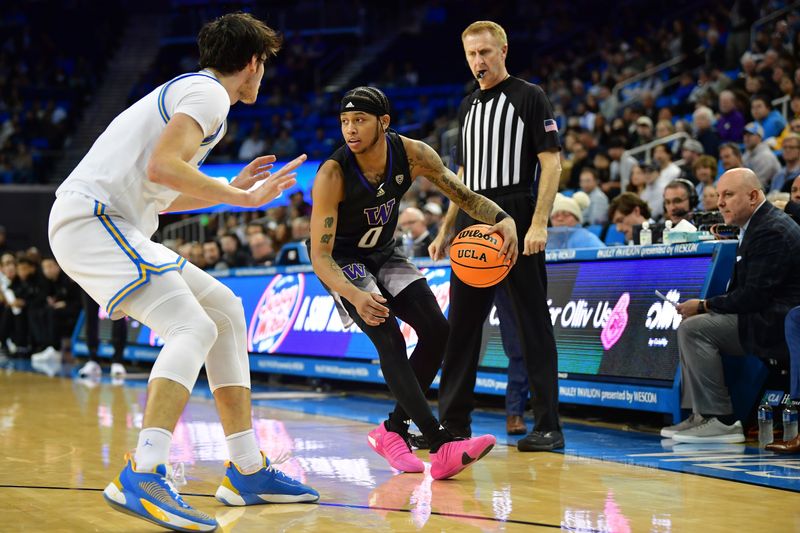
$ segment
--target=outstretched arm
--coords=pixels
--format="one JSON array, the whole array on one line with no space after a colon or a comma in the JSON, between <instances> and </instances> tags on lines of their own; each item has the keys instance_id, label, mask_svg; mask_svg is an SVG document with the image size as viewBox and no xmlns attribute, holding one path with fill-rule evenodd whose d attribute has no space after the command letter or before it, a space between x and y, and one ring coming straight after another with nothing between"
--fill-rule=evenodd
<instances>
[{"instance_id":1,"label":"outstretched arm","mask_svg":"<svg viewBox=\"0 0 800 533\"><path fill-rule=\"evenodd\" d=\"M284 166L280 172L267 176L265 180L250 190L246 190L222 183L204 174L192 165L188 163L202 143L203 131L199 124L189 115L182 113L175 113L161 134L147 165L147 178L151 181L172 189L197 200L190 202L179 197L173 204L179 209L183 209L206 205L214 205L222 203L247 207L258 207L267 203L277 197L280 192L296 184L294 170L306 159L305 154Z\"/></svg>"},{"instance_id":2,"label":"outstretched arm","mask_svg":"<svg viewBox=\"0 0 800 533\"><path fill-rule=\"evenodd\" d=\"M383 304L385 300L382 295L363 291L351 283L343 273L341 268L332 256L338 221L338 206L344 196L344 179L340 166L330 159L321 167L316 176L312 191L313 204L310 224L311 260L315 273L325 285L355 306L360 316L368 325L375 326L383 322L389 314L388 309Z\"/></svg>"},{"instance_id":3,"label":"outstretched arm","mask_svg":"<svg viewBox=\"0 0 800 533\"><path fill-rule=\"evenodd\" d=\"M426 178L439 188L449 199L475 219L491 225L490 233L496 232L502 235L504 243L500 253L505 255L514 262L518 253L516 227L513 219L509 216L493 201L472 191L451 171L444 165L440 157L431 147L424 143L403 137L405 147L412 177L422 176Z\"/></svg>"}]
</instances>

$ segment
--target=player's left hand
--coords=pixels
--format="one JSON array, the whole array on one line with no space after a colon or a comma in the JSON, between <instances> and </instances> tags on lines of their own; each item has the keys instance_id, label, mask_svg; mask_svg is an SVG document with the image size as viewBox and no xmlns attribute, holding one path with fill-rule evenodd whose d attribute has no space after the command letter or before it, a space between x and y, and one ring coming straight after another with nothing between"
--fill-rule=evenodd
<instances>
[{"instance_id":1,"label":"player's left hand","mask_svg":"<svg viewBox=\"0 0 800 533\"><path fill-rule=\"evenodd\" d=\"M518 239L516 225L512 217L507 217L493 226L488 230L487 234L498 233L503 237L503 245L497 255L505 255L510 262L511 267L515 264L518 256Z\"/></svg>"},{"instance_id":2,"label":"player's left hand","mask_svg":"<svg viewBox=\"0 0 800 533\"><path fill-rule=\"evenodd\" d=\"M273 164L276 160L276 155L264 155L256 158L241 170L239 174L230 182L230 185L241 190L247 190L259 181L268 177Z\"/></svg>"},{"instance_id":3,"label":"player's left hand","mask_svg":"<svg viewBox=\"0 0 800 533\"><path fill-rule=\"evenodd\" d=\"M545 250L547 239L547 232L546 227L539 227L533 224L531 224L524 238L524 246L523 255L531 255L542 252Z\"/></svg>"}]
</instances>

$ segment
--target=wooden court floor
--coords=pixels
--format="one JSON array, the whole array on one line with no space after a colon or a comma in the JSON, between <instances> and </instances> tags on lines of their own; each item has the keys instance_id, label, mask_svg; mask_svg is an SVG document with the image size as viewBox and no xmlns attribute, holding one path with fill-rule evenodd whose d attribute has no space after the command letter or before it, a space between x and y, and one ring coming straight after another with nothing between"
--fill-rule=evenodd
<instances>
[{"instance_id":1,"label":"wooden court floor","mask_svg":"<svg viewBox=\"0 0 800 533\"><path fill-rule=\"evenodd\" d=\"M366 446L365 436L373 425L350 420L257 406L254 410L254 425L263 448L274 458L284 459L278 468L309 483L321 492L320 505L268 505L245 508L226 508L211 497L222 475L226 451L222 431L209 398L193 397L175 433L171 461L183 463L187 484L181 488L190 503L217 518L223 531L317 532L386 531L544 531L548 530L633 532L702 531L781 532L800 531L800 495L794 492L555 453L523 454L508 446L499 446L478 464L449 481L433 481L428 474L397 474ZM123 454L135 446L144 400L144 388L106 384L89 387L69 379L3 370L0 379L0 531L159 531L157 527L112 510L104 502L101 491L121 467ZM428 453L418 452L427 462Z\"/></svg>"}]
</instances>

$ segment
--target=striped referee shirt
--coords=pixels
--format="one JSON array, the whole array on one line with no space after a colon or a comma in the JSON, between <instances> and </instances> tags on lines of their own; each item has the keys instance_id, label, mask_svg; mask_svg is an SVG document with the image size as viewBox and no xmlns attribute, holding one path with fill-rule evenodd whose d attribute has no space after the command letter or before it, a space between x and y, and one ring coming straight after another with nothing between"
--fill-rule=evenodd
<instances>
[{"instance_id":1,"label":"striped referee shirt","mask_svg":"<svg viewBox=\"0 0 800 533\"><path fill-rule=\"evenodd\" d=\"M479 88L465 98L459 108L459 120L460 136L458 144L457 163L464 167L464 182L471 190L479 192L504 192L516 189L536 194L538 175L538 153L554 148L560 148L558 130L551 105L544 92L539 86L514 77L510 77L486 91Z\"/></svg>"}]
</instances>

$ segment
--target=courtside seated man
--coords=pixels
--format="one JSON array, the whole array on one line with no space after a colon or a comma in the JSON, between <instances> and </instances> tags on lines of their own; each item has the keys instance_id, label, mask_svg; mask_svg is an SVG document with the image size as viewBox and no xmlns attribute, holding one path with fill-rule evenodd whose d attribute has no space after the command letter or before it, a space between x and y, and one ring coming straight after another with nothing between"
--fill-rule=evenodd
<instances>
[{"instance_id":1,"label":"courtside seated man","mask_svg":"<svg viewBox=\"0 0 800 533\"><path fill-rule=\"evenodd\" d=\"M335 298L344 325L356 323L375 345L386 383L398 402L390 416L368 435L369 445L395 468L405 472L424 472L424 464L411 451L408 441L408 420L414 421L430 444L431 474L435 480L452 477L485 455L496 443L490 434L469 439L457 439L439 424L424 396L439 370L447 340L448 325L425 277L396 246L394 235L397 226L399 203L414 179L423 175L476 220L494 225L490 231L502 234L505 242L500 252L514 262L517 251L515 223L494 202L469 190L444 165L437 153L425 143L406 138L388 129L390 120L388 98L374 87L359 87L346 93L340 105L340 122L345 144L321 165L314 182L311 227L311 258L315 272ZM419 340L410 358L396 316L414 328Z\"/></svg>"},{"instance_id":2,"label":"courtside seated man","mask_svg":"<svg viewBox=\"0 0 800 533\"><path fill-rule=\"evenodd\" d=\"M193 209L222 203L250 207L262 206L295 183L293 171L306 159L302 155L270 175L274 155L256 158L228 186L205 175L197 169L224 134L229 107L238 102L255 103L267 58L278 52L282 40L276 32L248 14L228 14L204 26L198 35L201 71L184 74L162 85L116 117L61 186L50 215L49 236L54 255L64 270L115 319L127 315L147 325L165 341L151 372L142 427L134 456L127 458L125 469L104 490L105 499L116 509L177 531L212 531L218 526L214 518L187 505L170 481L168 462L172 433L204 363L224 431L231 460L215 497L227 505L247 505L271 502L315 502L320 497L316 491L274 469L259 448L251 424L250 380L245 318L241 301L223 284L163 246L149 240L157 228L159 212Z\"/></svg>"}]
</instances>

